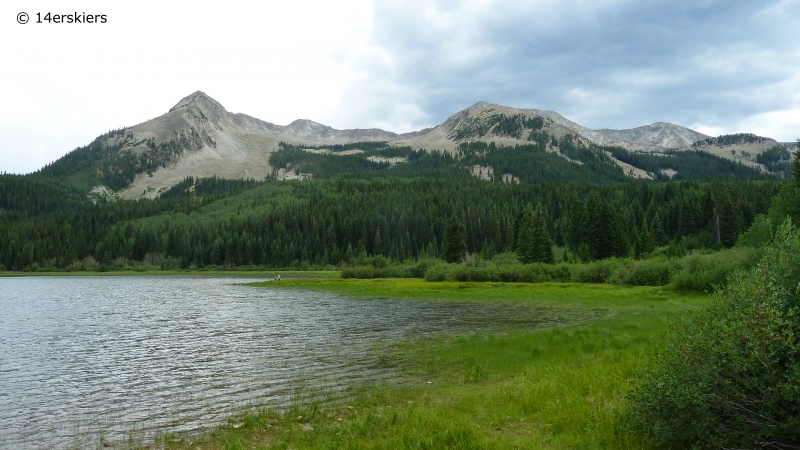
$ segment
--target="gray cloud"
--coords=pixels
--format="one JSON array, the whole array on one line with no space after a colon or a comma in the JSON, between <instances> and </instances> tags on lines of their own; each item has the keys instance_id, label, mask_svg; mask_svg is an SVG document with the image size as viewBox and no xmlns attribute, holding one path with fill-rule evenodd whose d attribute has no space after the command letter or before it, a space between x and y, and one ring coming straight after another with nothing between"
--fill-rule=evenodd
<instances>
[{"instance_id":1,"label":"gray cloud","mask_svg":"<svg viewBox=\"0 0 800 450\"><path fill-rule=\"evenodd\" d=\"M373 46L376 52L358 62L364 75L346 97L349 119L357 123L390 124L410 129L439 123L448 115L480 100L516 106L555 110L591 128L625 128L661 121L735 131L754 117L776 111L800 110L800 57L795 30L800 29L800 0L764 2L707 1L697 2L629 1L588 2L584 1L471 2L415 0L381 2L375 5ZM784 129L778 139L792 139L800 130ZM409 120L408 111L417 111Z\"/></svg>"}]
</instances>

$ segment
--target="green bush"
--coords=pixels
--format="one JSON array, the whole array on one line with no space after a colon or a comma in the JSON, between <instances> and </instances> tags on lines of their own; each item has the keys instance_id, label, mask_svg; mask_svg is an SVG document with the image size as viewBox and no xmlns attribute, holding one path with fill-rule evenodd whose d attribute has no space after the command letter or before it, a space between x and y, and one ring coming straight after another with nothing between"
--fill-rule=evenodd
<instances>
[{"instance_id":1,"label":"green bush","mask_svg":"<svg viewBox=\"0 0 800 450\"><path fill-rule=\"evenodd\" d=\"M429 268L439 263L439 261L433 258L424 258L426 259L421 259L414 264L409 267L409 271L413 278L424 278L426 273Z\"/></svg>"},{"instance_id":2,"label":"green bush","mask_svg":"<svg viewBox=\"0 0 800 450\"><path fill-rule=\"evenodd\" d=\"M623 265L622 261L615 258L605 260L597 261L591 263L575 265L572 277L573 281L584 283L605 283L617 269Z\"/></svg>"},{"instance_id":3,"label":"green bush","mask_svg":"<svg viewBox=\"0 0 800 450\"><path fill-rule=\"evenodd\" d=\"M693 290L707 292L712 292L726 281L729 275L737 270L753 267L762 251L748 248L733 248L710 254L693 254L683 259L683 269L673 276L673 284L676 289L683 290Z\"/></svg>"},{"instance_id":4,"label":"green bush","mask_svg":"<svg viewBox=\"0 0 800 450\"><path fill-rule=\"evenodd\" d=\"M430 282L438 282L445 281L447 278L448 270L451 265L444 263L439 263L433 265L426 271L424 276L424 280Z\"/></svg>"},{"instance_id":5,"label":"green bush","mask_svg":"<svg viewBox=\"0 0 800 450\"><path fill-rule=\"evenodd\" d=\"M675 259L662 259L655 259L632 262L617 269L607 281L614 283L621 284L639 286L663 286L668 284L673 280L673 275L679 271L681 266L680 261Z\"/></svg>"},{"instance_id":6,"label":"green bush","mask_svg":"<svg viewBox=\"0 0 800 450\"><path fill-rule=\"evenodd\" d=\"M769 241L771 232L770 227L770 223L765 215L759 215L754 218L752 225L739 238L736 245L739 247L748 247L759 248Z\"/></svg>"},{"instance_id":7,"label":"green bush","mask_svg":"<svg viewBox=\"0 0 800 450\"><path fill-rule=\"evenodd\" d=\"M376 268L372 266L355 266L357 267L341 269L341 278L358 278L362 279L385 278L413 278L414 276L409 268L400 266L390 266L382 268Z\"/></svg>"},{"instance_id":8,"label":"green bush","mask_svg":"<svg viewBox=\"0 0 800 450\"><path fill-rule=\"evenodd\" d=\"M342 269L341 274L341 278L378 278L376 269L371 266L357 266L355 267Z\"/></svg>"},{"instance_id":9,"label":"green bush","mask_svg":"<svg viewBox=\"0 0 800 450\"><path fill-rule=\"evenodd\" d=\"M366 258L363 262L369 264L342 269L341 278L422 278L430 282L450 281L467 282L552 282L607 283L642 286L662 286L672 283L676 289L711 292L726 280L729 274L738 269L752 267L761 251L750 248L733 248L709 254L696 253L680 258L670 258L665 254L646 260L637 261L613 258L584 264L561 263L556 265L538 263L530 264L520 264L512 252L501 254L489 261L478 258L468 258L464 264L449 264L433 258L428 258L417 261L409 260L401 265L391 265L383 258Z\"/></svg>"},{"instance_id":10,"label":"green bush","mask_svg":"<svg viewBox=\"0 0 800 450\"><path fill-rule=\"evenodd\" d=\"M572 278L572 269L570 264L562 263L555 266L553 266L551 274L553 281L564 282L569 282Z\"/></svg>"},{"instance_id":11,"label":"green bush","mask_svg":"<svg viewBox=\"0 0 800 450\"><path fill-rule=\"evenodd\" d=\"M653 354L650 363L639 376L639 385L628 398L629 403L624 422L631 430L658 444L681 448L758 448L787 449L800 448L800 237L790 221L779 228L773 243L765 249L764 257L755 267L732 275L722 290L714 295L709 309L673 323L664 342Z\"/></svg>"}]
</instances>

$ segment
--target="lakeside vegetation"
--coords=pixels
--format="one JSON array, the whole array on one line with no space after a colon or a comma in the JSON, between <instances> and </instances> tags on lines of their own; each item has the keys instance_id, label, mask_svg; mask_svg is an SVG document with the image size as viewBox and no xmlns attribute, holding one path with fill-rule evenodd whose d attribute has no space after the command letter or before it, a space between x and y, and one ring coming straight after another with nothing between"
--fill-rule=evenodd
<instances>
[{"instance_id":1,"label":"lakeside vegetation","mask_svg":"<svg viewBox=\"0 0 800 450\"><path fill-rule=\"evenodd\" d=\"M394 448L464 448L469 449L512 448L644 448L640 438L619 428L616 421L621 395L630 390L630 383L637 369L646 363L648 352L673 316L704 307L708 298L702 294L677 292L660 288L575 284L460 283L454 282L430 283L413 279L366 280L348 279L306 280L261 283L261 288L325 290L357 298L404 298L434 301L512 304L535 308L553 306L578 311L587 309L602 310L603 319L577 326L558 325L539 331L517 328L488 333L422 336L381 349L374 354L376 364L393 364L410 383L406 385L373 385L360 387L348 401L329 403L309 397L284 413L264 410L233 417L229 423L205 436L166 435L166 448L230 449L321 448L333 449Z\"/></svg>"},{"instance_id":2,"label":"lakeside vegetation","mask_svg":"<svg viewBox=\"0 0 800 450\"><path fill-rule=\"evenodd\" d=\"M428 259L404 264L390 265L381 257L367 258L360 262L369 264L341 269L342 278L422 278L429 282L455 281L466 282L560 282L603 283L636 286L670 286L678 290L693 290L712 293L716 287L724 283L730 273L753 266L761 255L761 249L741 247L716 251L698 251L685 255L678 254L676 247L660 248L658 254L644 260L612 258L588 263L574 263L562 262L558 264L535 263L523 264L515 253L499 254L490 259L471 257L460 263L446 263L440 260Z\"/></svg>"}]
</instances>

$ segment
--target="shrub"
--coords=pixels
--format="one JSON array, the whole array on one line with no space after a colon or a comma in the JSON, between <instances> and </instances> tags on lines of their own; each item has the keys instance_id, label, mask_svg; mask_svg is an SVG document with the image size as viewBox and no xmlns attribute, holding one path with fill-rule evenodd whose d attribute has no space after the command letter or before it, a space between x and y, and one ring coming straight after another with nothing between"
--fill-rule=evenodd
<instances>
[{"instance_id":1,"label":"shrub","mask_svg":"<svg viewBox=\"0 0 800 450\"><path fill-rule=\"evenodd\" d=\"M372 259L371 263L374 268L379 269L383 269L387 267L388 266L388 262L386 258L382 255L376 255L372 257Z\"/></svg>"},{"instance_id":2,"label":"shrub","mask_svg":"<svg viewBox=\"0 0 800 450\"><path fill-rule=\"evenodd\" d=\"M377 278L375 268L371 266L357 266L355 267L342 269L341 274L340 273L341 278Z\"/></svg>"},{"instance_id":3,"label":"shrub","mask_svg":"<svg viewBox=\"0 0 800 450\"><path fill-rule=\"evenodd\" d=\"M759 215L754 218L752 225L739 238L736 245L739 247L748 247L759 248L769 241L770 237L770 223L765 215Z\"/></svg>"},{"instance_id":4,"label":"shrub","mask_svg":"<svg viewBox=\"0 0 800 450\"><path fill-rule=\"evenodd\" d=\"M424 276L425 281L432 282L438 282L445 281L447 277L448 270L451 265L444 263L435 264L427 269Z\"/></svg>"},{"instance_id":5,"label":"shrub","mask_svg":"<svg viewBox=\"0 0 800 450\"><path fill-rule=\"evenodd\" d=\"M439 261L435 259L431 258L424 258L426 259L421 259L417 262L409 267L409 271L414 278L424 278L425 274L429 268L439 263Z\"/></svg>"},{"instance_id":6,"label":"shrub","mask_svg":"<svg viewBox=\"0 0 800 450\"><path fill-rule=\"evenodd\" d=\"M553 281L564 282L569 282L572 278L572 272L571 265L563 263L553 267L551 274Z\"/></svg>"},{"instance_id":7,"label":"shrub","mask_svg":"<svg viewBox=\"0 0 800 450\"><path fill-rule=\"evenodd\" d=\"M576 265L573 274L573 281L584 283L603 283L610 278L614 271L624 264L619 260L615 258L611 258L582 265Z\"/></svg>"},{"instance_id":8,"label":"shrub","mask_svg":"<svg viewBox=\"0 0 800 450\"><path fill-rule=\"evenodd\" d=\"M413 278L414 276L409 268L400 266L390 266L382 268L377 268L370 266L355 266L357 267L341 269L341 278L358 278L362 279L383 278Z\"/></svg>"},{"instance_id":9,"label":"shrub","mask_svg":"<svg viewBox=\"0 0 800 450\"><path fill-rule=\"evenodd\" d=\"M712 254L694 254L685 258L682 270L674 275L673 280L674 287L679 290L694 290L708 292L712 292L726 281L729 275L739 269L751 268L757 261L760 251L747 248L735 248L717 252Z\"/></svg>"},{"instance_id":10,"label":"shrub","mask_svg":"<svg viewBox=\"0 0 800 450\"><path fill-rule=\"evenodd\" d=\"M723 289L714 296L708 310L672 323L665 342L653 353L649 366L639 374L640 384L628 397L629 403L625 422L631 429L656 443L683 448L760 448L787 449L800 447L800 288L800 238L790 221L780 227L772 244L765 249L764 257L753 269L737 272Z\"/></svg>"},{"instance_id":11,"label":"shrub","mask_svg":"<svg viewBox=\"0 0 800 450\"><path fill-rule=\"evenodd\" d=\"M673 259L653 259L633 262L617 269L608 281L615 283L638 286L663 286L669 284L672 280L674 274L680 270L680 261Z\"/></svg>"},{"instance_id":12,"label":"shrub","mask_svg":"<svg viewBox=\"0 0 800 450\"><path fill-rule=\"evenodd\" d=\"M554 266L542 263L533 263L518 267L516 271L516 275L517 279L513 281L521 282L536 283L553 281L552 273L553 273Z\"/></svg>"}]
</instances>

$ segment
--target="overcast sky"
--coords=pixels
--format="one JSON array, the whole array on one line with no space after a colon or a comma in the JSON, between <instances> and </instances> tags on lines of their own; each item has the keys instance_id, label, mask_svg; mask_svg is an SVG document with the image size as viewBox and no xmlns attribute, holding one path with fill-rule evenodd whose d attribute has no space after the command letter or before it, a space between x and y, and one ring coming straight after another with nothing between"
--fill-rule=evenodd
<instances>
[{"instance_id":1,"label":"overcast sky","mask_svg":"<svg viewBox=\"0 0 800 450\"><path fill-rule=\"evenodd\" d=\"M697 1L600 0L454 1L450 0L264 1L27 1L5 0L0 8L0 58L3 76L0 85L0 172L24 173L36 170L108 130L134 125L164 113L184 96L201 89L230 110L282 125L303 117L341 129L377 127L400 133L437 125L452 114L480 100L512 106L553 110L588 128L630 128L660 121L680 124L711 135L747 131L789 142L800 135L800 1ZM106 24L36 24L37 14L106 14ZM27 12L31 20L25 25L16 23L19 12Z\"/></svg>"}]
</instances>

